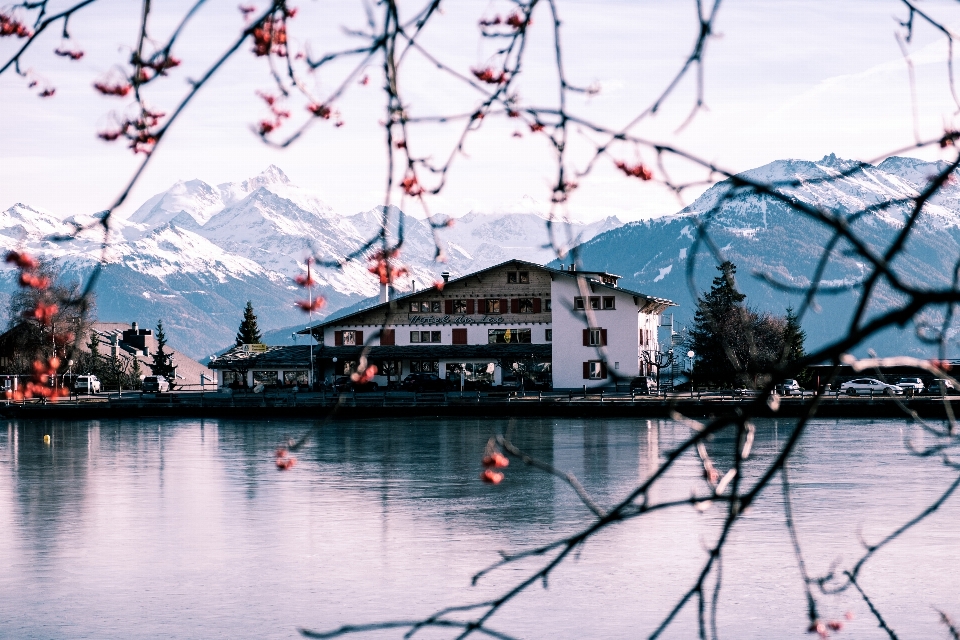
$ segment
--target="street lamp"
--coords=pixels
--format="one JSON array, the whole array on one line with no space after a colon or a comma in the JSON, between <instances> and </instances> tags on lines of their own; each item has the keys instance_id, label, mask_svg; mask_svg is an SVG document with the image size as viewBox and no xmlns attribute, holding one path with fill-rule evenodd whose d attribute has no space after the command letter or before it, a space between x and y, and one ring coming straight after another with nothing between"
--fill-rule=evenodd
<instances>
[{"instance_id":1,"label":"street lamp","mask_svg":"<svg viewBox=\"0 0 960 640\"><path fill-rule=\"evenodd\" d=\"M695 353L692 349L687 352L687 356L690 360L690 381L691 395L691 399L693 398L694 386L694 380L693 373Z\"/></svg>"}]
</instances>

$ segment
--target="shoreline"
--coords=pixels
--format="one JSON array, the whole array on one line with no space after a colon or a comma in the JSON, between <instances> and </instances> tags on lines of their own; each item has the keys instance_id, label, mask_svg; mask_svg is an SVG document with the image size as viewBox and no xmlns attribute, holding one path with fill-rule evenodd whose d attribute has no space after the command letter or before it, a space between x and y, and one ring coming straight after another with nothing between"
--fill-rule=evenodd
<instances>
[{"instance_id":1,"label":"shoreline","mask_svg":"<svg viewBox=\"0 0 960 640\"><path fill-rule=\"evenodd\" d=\"M728 395L633 396L628 393L586 394L528 393L524 395L480 394L473 392L426 393L420 394L397 392L348 394L294 393L233 394L188 392L159 394L129 392L122 397L88 398L42 404L38 402L12 403L0 407L3 417L17 419L99 419L172 417L233 418L324 418L334 411L342 418L449 417L554 417L605 418L610 417L669 418L675 413L692 418L708 418L725 415L736 415L754 401L754 397L732 397ZM882 397L852 397L831 395L821 398L816 418L910 418L908 410L923 418L948 419L948 405L954 415L960 414L960 397L923 396L898 398ZM812 398L782 397L777 411L767 407L755 418L795 417L800 416Z\"/></svg>"}]
</instances>

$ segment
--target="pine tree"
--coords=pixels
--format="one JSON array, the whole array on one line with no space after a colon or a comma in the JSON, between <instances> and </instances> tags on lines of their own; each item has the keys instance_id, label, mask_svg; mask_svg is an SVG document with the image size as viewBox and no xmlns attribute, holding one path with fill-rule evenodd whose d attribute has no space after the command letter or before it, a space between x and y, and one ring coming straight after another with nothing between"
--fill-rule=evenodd
<instances>
[{"instance_id":1,"label":"pine tree","mask_svg":"<svg viewBox=\"0 0 960 640\"><path fill-rule=\"evenodd\" d=\"M131 388L136 389L140 389L142 380L141 382L142 371L139 358L134 354L129 375Z\"/></svg>"},{"instance_id":2,"label":"pine tree","mask_svg":"<svg viewBox=\"0 0 960 640\"><path fill-rule=\"evenodd\" d=\"M238 333L236 337L236 346L241 346L244 344L262 344L262 337L257 324L257 317L254 313L251 301L247 301L243 316L243 320L240 325Z\"/></svg>"},{"instance_id":3,"label":"pine tree","mask_svg":"<svg viewBox=\"0 0 960 640\"><path fill-rule=\"evenodd\" d=\"M88 373L101 377L103 366L103 361L99 350L100 340L100 336L95 330L91 330L91 334L90 343L87 345L90 351L90 356L88 369Z\"/></svg>"},{"instance_id":4,"label":"pine tree","mask_svg":"<svg viewBox=\"0 0 960 640\"><path fill-rule=\"evenodd\" d=\"M164 376L170 384L172 390L175 384L174 375L173 355L165 350L167 344L167 340L163 329L162 320L158 320L158 324L156 330L157 349L153 356L153 362L150 366L153 375L158 376Z\"/></svg>"},{"instance_id":5,"label":"pine tree","mask_svg":"<svg viewBox=\"0 0 960 640\"><path fill-rule=\"evenodd\" d=\"M752 319L743 302L746 296L737 290L735 284L736 267L731 261L726 261L717 267L721 274L714 278L710 292L698 300L690 342L692 349L697 355L693 373L696 381L701 384L711 383L729 385L743 382L737 372L746 372L750 353L743 353L747 337L751 329Z\"/></svg>"},{"instance_id":6,"label":"pine tree","mask_svg":"<svg viewBox=\"0 0 960 640\"><path fill-rule=\"evenodd\" d=\"M786 326L784 333L784 358L786 362L791 363L802 359L805 354L805 349L804 345L806 336L792 307L787 307Z\"/></svg>"}]
</instances>

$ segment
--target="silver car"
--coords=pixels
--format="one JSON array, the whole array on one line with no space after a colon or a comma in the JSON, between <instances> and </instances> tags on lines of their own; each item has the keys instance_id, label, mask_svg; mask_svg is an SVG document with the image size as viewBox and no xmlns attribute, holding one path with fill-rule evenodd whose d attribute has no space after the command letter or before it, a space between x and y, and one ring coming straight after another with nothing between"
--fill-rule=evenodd
<instances>
[{"instance_id":1,"label":"silver car","mask_svg":"<svg viewBox=\"0 0 960 640\"><path fill-rule=\"evenodd\" d=\"M899 379L896 384L898 386L902 388L905 392L919 395L923 393L925 389L925 385L920 378L912 377L905 377Z\"/></svg>"},{"instance_id":2,"label":"silver car","mask_svg":"<svg viewBox=\"0 0 960 640\"><path fill-rule=\"evenodd\" d=\"M788 396L795 395L802 395L803 390L796 379L785 379L782 384L777 385L776 391L782 395Z\"/></svg>"},{"instance_id":3,"label":"silver car","mask_svg":"<svg viewBox=\"0 0 960 640\"><path fill-rule=\"evenodd\" d=\"M843 383L840 387L841 392L851 396L876 394L899 395L903 395L903 389L899 386L882 382L878 380L870 378L860 378Z\"/></svg>"}]
</instances>

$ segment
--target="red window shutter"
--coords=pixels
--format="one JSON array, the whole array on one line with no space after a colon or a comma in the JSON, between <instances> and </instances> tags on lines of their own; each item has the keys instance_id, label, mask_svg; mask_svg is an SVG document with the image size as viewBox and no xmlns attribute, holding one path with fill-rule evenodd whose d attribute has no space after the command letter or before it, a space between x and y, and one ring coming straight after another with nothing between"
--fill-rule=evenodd
<instances>
[{"instance_id":1,"label":"red window shutter","mask_svg":"<svg viewBox=\"0 0 960 640\"><path fill-rule=\"evenodd\" d=\"M467 344L467 329L463 328L464 329L452 329L452 344Z\"/></svg>"},{"instance_id":2,"label":"red window shutter","mask_svg":"<svg viewBox=\"0 0 960 640\"><path fill-rule=\"evenodd\" d=\"M607 346L607 330L602 328L600 330L601 346Z\"/></svg>"},{"instance_id":3,"label":"red window shutter","mask_svg":"<svg viewBox=\"0 0 960 640\"><path fill-rule=\"evenodd\" d=\"M380 344L384 346L391 346L395 345L395 329L382 329L380 339Z\"/></svg>"},{"instance_id":4,"label":"red window shutter","mask_svg":"<svg viewBox=\"0 0 960 640\"><path fill-rule=\"evenodd\" d=\"M507 311L508 299L500 299L500 313L507 313Z\"/></svg>"},{"instance_id":5,"label":"red window shutter","mask_svg":"<svg viewBox=\"0 0 960 640\"><path fill-rule=\"evenodd\" d=\"M645 330L640 330L639 335L639 345L642 346L644 345L644 336Z\"/></svg>"},{"instance_id":6,"label":"red window shutter","mask_svg":"<svg viewBox=\"0 0 960 640\"><path fill-rule=\"evenodd\" d=\"M590 336L589 333L590 329L583 329L583 346L590 346L589 341Z\"/></svg>"},{"instance_id":7,"label":"red window shutter","mask_svg":"<svg viewBox=\"0 0 960 640\"><path fill-rule=\"evenodd\" d=\"M600 365L600 378L605 380L606 378L607 380L607 366L605 362L601 362Z\"/></svg>"},{"instance_id":8,"label":"red window shutter","mask_svg":"<svg viewBox=\"0 0 960 640\"><path fill-rule=\"evenodd\" d=\"M444 313L447 314L452 314L453 312L453 301L448 299L444 301Z\"/></svg>"},{"instance_id":9,"label":"red window shutter","mask_svg":"<svg viewBox=\"0 0 960 640\"><path fill-rule=\"evenodd\" d=\"M335 330L334 335L335 346L342 346L343 341L342 338L342 331L336 331Z\"/></svg>"},{"instance_id":10,"label":"red window shutter","mask_svg":"<svg viewBox=\"0 0 960 640\"><path fill-rule=\"evenodd\" d=\"M363 332L361 331L356 331L355 333L356 341L356 345L359 346L363 345Z\"/></svg>"},{"instance_id":11,"label":"red window shutter","mask_svg":"<svg viewBox=\"0 0 960 640\"><path fill-rule=\"evenodd\" d=\"M533 313L541 313L541 299L539 298L534 298L533 301Z\"/></svg>"},{"instance_id":12,"label":"red window shutter","mask_svg":"<svg viewBox=\"0 0 960 640\"><path fill-rule=\"evenodd\" d=\"M520 311L520 301L518 298L510 299L510 312L517 315Z\"/></svg>"},{"instance_id":13,"label":"red window shutter","mask_svg":"<svg viewBox=\"0 0 960 640\"><path fill-rule=\"evenodd\" d=\"M475 313L475 301L472 299L468 299L466 302L466 314L471 315Z\"/></svg>"},{"instance_id":14,"label":"red window shutter","mask_svg":"<svg viewBox=\"0 0 960 640\"><path fill-rule=\"evenodd\" d=\"M584 378L586 380L590 378L590 363L588 362L583 362L583 380Z\"/></svg>"}]
</instances>

